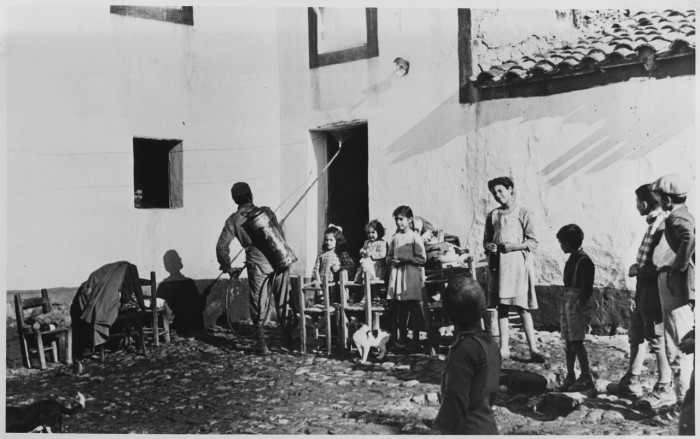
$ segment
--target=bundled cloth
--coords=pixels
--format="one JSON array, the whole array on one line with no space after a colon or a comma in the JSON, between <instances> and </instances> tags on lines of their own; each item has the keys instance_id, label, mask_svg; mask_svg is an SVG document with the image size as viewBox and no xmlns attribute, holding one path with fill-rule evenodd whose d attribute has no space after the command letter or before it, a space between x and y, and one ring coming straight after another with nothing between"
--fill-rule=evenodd
<instances>
[{"instance_id":1,"label":"bundled cloth","mask_svg":"<svg viewBox=\"0 0 700 439\"><path fill-rule=\"evenodd\" d=\"M34 330L40 330L42 331L68 327L71 325L71 319L67 314L59 309L52 309L50 312L36 315L37 316L32 316L25 319L25 326Z\"/></svg>"},{"instance_id":2,"label":"bundled cloth","mask_svg":"<svg viewBox=\"0 0 700 439\"><path fill-rule=\"evenodd\" d=\"M70 313L72 321L74 348L78 350L82 347L100 345L108 339L110 328L117 318L120 309L137 308L146 311L143 294L139 280L137 266L125 261L120 261L104 265L89 275L89 279L80 286L73 300Z\"/></svg>"}]
</instances>

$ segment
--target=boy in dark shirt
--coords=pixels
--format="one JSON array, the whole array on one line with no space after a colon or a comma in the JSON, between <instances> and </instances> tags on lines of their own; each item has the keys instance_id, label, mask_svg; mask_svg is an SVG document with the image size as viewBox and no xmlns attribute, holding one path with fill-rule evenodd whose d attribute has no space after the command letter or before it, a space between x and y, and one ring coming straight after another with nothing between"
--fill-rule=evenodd
<instances>
[{"instance_id":1,"label":"boy in dark shirt","mask_svg":"<svg viewBox=\"0 0 700 439\"><path fill-rule=\"evenodd\" d=\"M563 279L565 290L561 308L561 336L565 343L565 348L567 375L559 391L584 391L594 388L595 384L590 371L587 353L583 342L593 311L593 304L592 297L595 267L591 259L581 247L585 233L574 223L561 228L556 235L562 250L570 255L565 265ZM580 377L576 379L574 366L577 358L581 371Z\"/></svg>"},{"instance_id":2,"label":"boy in dark shirt","mask_svg":"<svg viewBox=\"0 0 700 439\"><path fill-rule=\"evenodd\" d=\"M491 406L495 401L499 387L500 363L500 350L489 333L481 329L480 323L486 311L484 292L476 281L467 276L459 276L450 280L445 294L443 306L455 327L456 340L450 349L441 385L441 405L433 427L444 434L496 435L498 431Z\"/></svg>"}]
</instances>

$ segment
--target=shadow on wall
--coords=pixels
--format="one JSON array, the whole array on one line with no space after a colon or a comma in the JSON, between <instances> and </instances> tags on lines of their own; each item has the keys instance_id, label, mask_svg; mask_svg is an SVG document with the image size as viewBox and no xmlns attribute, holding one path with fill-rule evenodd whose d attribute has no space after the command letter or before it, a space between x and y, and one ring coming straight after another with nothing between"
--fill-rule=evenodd
<instances>
[{"instance_id":1,"label":"shadow on wall","mask_svg":"<svg viewBox=\"0 0 700 439\"><path fill-rule=\"evenodd\" d=\"M560 120L549 132L528 134L535 140L551 135L551 142L566 141L566 126L570 124L584 124L590 127L590 133L538 171L548 186L554 186L581 171L592 173L599 172L620 161L640 159L693 125L694 121L694 101L686 96L682 87L677 87L652 103L649 97L635 95L657 85L651 84L626 83L539 98L507 99L477 104L477 131L482 131L494 123L517 119L520 125L539 120L549 119Z\"/></svg>"},{"instance_id":2,"label":"shadow on wall","mask_svg":"<svg viewBox=\"0 0 700 439\"><path fill-rule=\"evenodd\" d=\"M678 135L693 124L692 112L678 117L672 117L678 113L677 103L664 99L659 102L653 117L646 117L642 126L640 118L636 121L639 125L635 127L633 122L626 126L615 123L615 119L600 113L595 107L600 104L588 103L580 107L563 119L562 124L570 122L596 124L597 128L587 136L541 170L541 175L547 179L547 184L553 186L564 181L567 177L580 171L590 164L588 172L592 173L604 170L615 163L626 159L635 160L639 159Z\"/></svg>"},{"instance_id":3,"label":"shadow on wall","mask_svg":"<svg viewBox=\"0 0 700 439\"><path fill-rule=\"evenodd\" d=\"M165 300L174 314L173 327L178 335L187 336L204 328L203 317L206 297L200 294L196 284L193 280L184 276L180 271L183 267L182 261L176 250L168 250L164 255L163 260L165 268L170 275L158 285L156 296Z\"/></svg>"},{"instance_id":4,"label":"shadow on wall","mask_svg":"<svg viewBox=\"0 0 700 439\"><path fill-rule=\"evenodd\" d=\"M467 123L467 110L458 103L458 93L455 93L441 103L425 117L409 129L388 147L389 154L396 155L391 163L398 163L417 155L432 151L436 151L457 137L465 135L470 128Z\"/></svg>"},{"instance_id":5,"label":"shadow on wall","mask_svg":"<svg viewBox=\"0 0 700 439\"><path fill-rule=\"evenodd\" d=\"M350 108L349 112L353 113L355 109L356 109L363 104L369 99L374 96L380 95L389 90L392 86L394 80L398 79L393 73L385 79L371 86L362 91L363 97L359 100Z\"/></svg>"}]
</instances>

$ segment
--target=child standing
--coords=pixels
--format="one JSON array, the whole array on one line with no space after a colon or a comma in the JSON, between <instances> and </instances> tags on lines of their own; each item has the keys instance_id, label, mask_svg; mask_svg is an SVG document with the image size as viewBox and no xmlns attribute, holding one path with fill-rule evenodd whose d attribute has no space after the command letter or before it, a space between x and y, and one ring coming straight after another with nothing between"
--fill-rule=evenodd
<instances>
[{"instance_id":1,"label":"child standing","mask_svg":"<svg viewBox=\"0 0 700 439\"><path fill-rule=\"evenodd\" d=\"M345 249L346 242L341 227L330 224L324 233L324 239L322 249L317 258L313 269L312 280L320 283L324 278L329 282L334 282L334 274L341 270L347 270L349 278L354 277L356 268L354 262Z\"/></svg>"},{"instance_id":2,"label":"child standing","mask_svg":"<svg viewBox=\"0 0 700 439\"><path fill-rule=\"evenodd\" d=\"M500 359L500 350L489 333L481 329L480 323L486 310L484 293L476 281L467 276L459 276L451 279L445 292L444 305L450 319L455 327L455 341L450 347L445 369L441 384L441 403L438 414L434 422L434 428L444 434L491 435L497 435L498 431L492 408L499 390Z\"/></svg>"},{"instance_id":3,"label":"child standing","mask_svg":"<svg viewBox=\"0 0 700 439\"><path fill-rule=\"evenodd\" d=\"M590 371L588 356L584 344L585 334L593 312L593 304L592 297L595 267L591 259L581 247L584 236L582 229L574 223L563 227L559 230L556 236L559 241L562 251L570 255L565 265L563 279L565 289L561 307L561 336L565 343L565 350L567 375L560 389L562 391L582 391L595 388L595 384ZM576 380L574 365L578 358L581 374Z\"/></svg>"},{"instance_id":4,"label":"child standing","mask_svg":"<svg viewBox=\"0 0 700 439\"><path fill-rule=\"evenodd\" d=\"M355 278L356 283L362 282L363 274L363 270L368 272L369 280L379 280L384 281L386 274L386 259L388 247L388 243L382 239L386 233L382 223L375 219L368 222L365 229L368 238L360 251L361 258L360 263L361 269L357 271Z\"/></svg>"},{"instance_id":5,"label":"child standing","mask_svg":"<svg viewBox=\"0 0 700 439\"><path fill-rule=\"evenodd\" d=\"M629 276L637 279L629 330L630 360L629 368L617 386L618 393L623 396L638 398L643 397L640 376L647 351L645 340L648 340L649 350L655 354L658 370L658 381L654 386L652 394L662 404L675 403L675 395L671 388L671 371L665 351L663 332L663 321L659 296L656 267L652 261L653 254L664 233L664 223L666 216L651 188L651 184L645 184L636 189L636 206L639 214L646 217L647 228L638 251L636 260L629 270Z\"/></svg>"},{"instance_id":6,"label":"child standing","mask_svg":"<svg viewBox=\"0 0 700 439\"><path fill-rule=\"evenodd\" d=\"M414 214L409 206L399 206L394 210L393 215L398 230L392 237L387 256L387 264L391 267L387 293L387 298L393 301L398 317L399 340L396 344L399 349L406 346L408 342L408 318L411 317L413 334L413 348L420 347L419 330L422 319L421 304L422 300L420 266L426 262L426 251L421 237L412 230L411 220Z\"/></svg>"},{"instance_id":7,"label":"child standing","mask_svg":"<svg viewBox=\"0 0 700 439\"><path fill-rule=\"evenodd\" d=\"M662 209L670 213L665 221L665 232L653 254L653 263L657 266L659 295L663 317L665 345L667 357L671 368L677 401L678 410L688 389L693 367L693 356L683 353L680 348L681 338L693 328L694 322L693 308L694 304L695 274L694 270L695 234L694 218L685 204L686 198L691 186L690 182L679 174L669 174L658 179L653 185L652 190L657 193ZM642 409L657 409L658 405L655 398L645 398L639 402Z\"/></svg>"}]
</instances>

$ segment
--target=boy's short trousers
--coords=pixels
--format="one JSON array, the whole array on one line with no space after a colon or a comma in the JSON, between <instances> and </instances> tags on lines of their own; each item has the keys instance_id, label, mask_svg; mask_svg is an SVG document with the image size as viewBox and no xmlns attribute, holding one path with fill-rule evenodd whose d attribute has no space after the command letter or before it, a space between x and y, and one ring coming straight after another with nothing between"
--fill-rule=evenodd
<instances>
[{"instance_id":1,"label":"boy's short trousers","mask_svg":"<svg viewBox=\"0 0 700 439\"><path fill-rule=\"evenodd\" d=\"M640 344L647 340L653 353L658 346L658 342L663 335L663 321L660 301L658 291L658 286L655 284L652 285L638 281L636 290L635 309L630 315L629 344Z\"/></svg>"},{"instance_id":2,"label":"boy's short trousers","mask_svg":"<svg viewBox=\"0 0 700 439\"><path fill-rule=\"evenodd\" d=\"M584 340L593 312L593 300L591 296L584 307L578 307L578 299L580 296L580 290L576 288L566 288L563 297L560 314L561 330L561 338L566 341L580 341Z\"/></svg>"}]
</instances>

